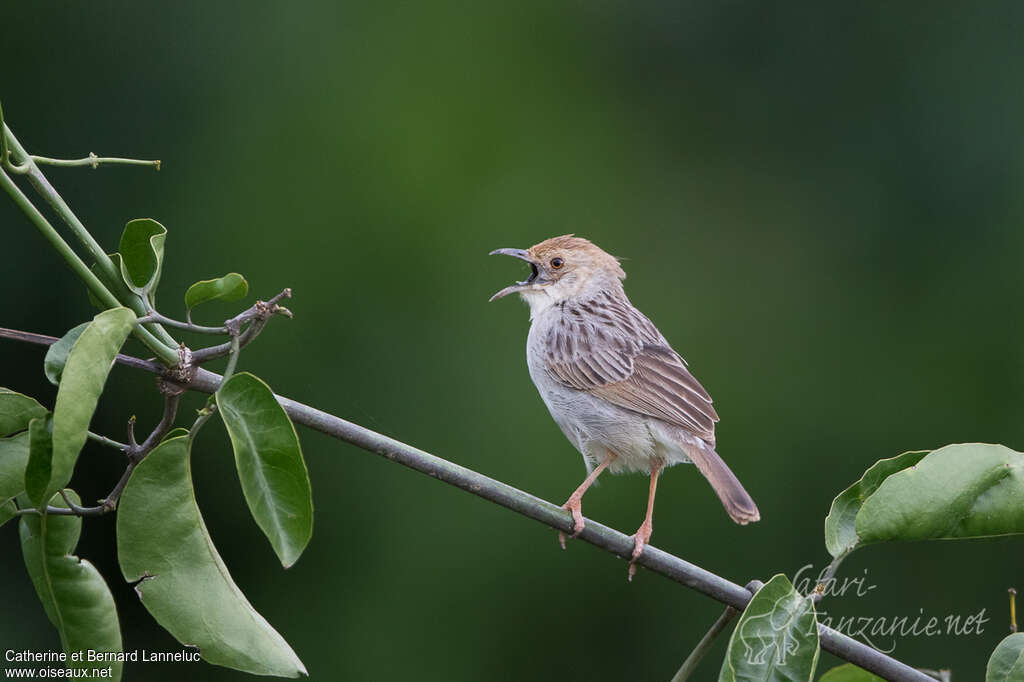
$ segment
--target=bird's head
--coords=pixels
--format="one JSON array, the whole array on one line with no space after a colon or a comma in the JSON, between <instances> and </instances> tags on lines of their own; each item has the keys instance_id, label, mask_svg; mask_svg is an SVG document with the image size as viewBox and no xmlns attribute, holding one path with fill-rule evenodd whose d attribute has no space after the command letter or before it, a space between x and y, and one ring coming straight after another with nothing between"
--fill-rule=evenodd
<instances>
[{"instance_id":1,"label":"bird's head","mask_svg":"<svg viewBox=\"0 0 1024 682\"><path fill-rule=\"evenodd\" d=\"M527 249L503 248L492 251L490 255L509 255L525 261L529 264L531 272L528 278L503 289L492 296L492 301L512 293L519 293L529 304L534 314L547 307L575 297L590 295L606 289L621 291L621 280L626 278L618 260L589 241L569 234L545 240Z\"/></svg>"}]
</instances>

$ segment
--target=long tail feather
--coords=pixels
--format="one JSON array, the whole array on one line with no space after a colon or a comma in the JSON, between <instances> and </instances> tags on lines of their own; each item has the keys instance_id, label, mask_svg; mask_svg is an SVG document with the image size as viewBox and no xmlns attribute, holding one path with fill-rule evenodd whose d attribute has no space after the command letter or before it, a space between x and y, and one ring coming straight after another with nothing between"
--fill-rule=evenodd
<instances>
[{"instance_id":1,"label":"long tail feather","mask_svg":"<svg viewBox=\"0 0 1024 682\"><path fill-rule=\"evenodd\" d=\"M687 448L689 457L709 482L721 501L727 512L734 522L743 525L760 520L760 515L756 504L737 478L713 448L705 445Z\"/></svg>"}]
</instances>

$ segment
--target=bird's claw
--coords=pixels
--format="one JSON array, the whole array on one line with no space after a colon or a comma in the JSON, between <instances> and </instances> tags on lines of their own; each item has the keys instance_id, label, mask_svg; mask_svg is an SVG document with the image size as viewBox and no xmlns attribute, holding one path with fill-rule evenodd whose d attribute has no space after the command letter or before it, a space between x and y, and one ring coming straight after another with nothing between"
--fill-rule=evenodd
<instances>
[{"instance_id":1,"label":"bird's claw","mask_svg":"<svg viewBox=\"0 0 1024 682\"><path fill-rule=\"evenodd\" d=\"M558 538L563 551L566 547L566 543L567 537L574 539L583 531L585 523L582 513L582 507L581 500L572 497L561 507L570 512L573 520L573 532L568 537L564 531L559 531Z\"/></svg>"},{"instance_id":2,"label":"bird's claw","mask_svg":"<svg viewBox=\"0 0 1024 682\"><path fill-rule=\"evenodd\" d=\"M628 569L628 580L631 582L636 572L636 562L642 553L649 541L653 531L652 524L645 521L633 536L634 542L634 547Z\"/></svg>"}]
</instances>

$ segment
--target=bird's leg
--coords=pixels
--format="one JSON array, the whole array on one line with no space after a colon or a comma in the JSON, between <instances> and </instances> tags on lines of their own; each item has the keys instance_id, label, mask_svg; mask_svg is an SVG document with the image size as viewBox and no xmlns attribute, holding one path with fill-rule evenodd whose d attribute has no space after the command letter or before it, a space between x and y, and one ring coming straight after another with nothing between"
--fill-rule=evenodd
<instances>
[{"instance_id":1,"label":"bird's leg","mask_svg":"<svg viewBox=\"0 0 1024 682\"><path fill-rule=\"evenodd\" d=\"M582 497L587 490L596 480L602 472L614 459L616 455L609 450L607 455L601 463L592 471L572 494L562 507L571 513L573 520L573 529L572 538L577 537L584 527L584 519L582 513ZM559 542L564 550L566 546L566 534L559 530Z\"/></svg>"},{"instance_id":2,"label":"bird's leg","mask_svg":"<svg viewBox=\"0 0 1024 682\"><path fill-rule=\"evenodd\" d=\"M634 548L628 571L628 579L631 581L636 571L636 560L641 554L645 546L649 541L653 531L652 517L658 477L661 469L661 465L652 465L651 470L648 504L645 519L637 531L634 535Z\"/></svg>"}]
</instances>

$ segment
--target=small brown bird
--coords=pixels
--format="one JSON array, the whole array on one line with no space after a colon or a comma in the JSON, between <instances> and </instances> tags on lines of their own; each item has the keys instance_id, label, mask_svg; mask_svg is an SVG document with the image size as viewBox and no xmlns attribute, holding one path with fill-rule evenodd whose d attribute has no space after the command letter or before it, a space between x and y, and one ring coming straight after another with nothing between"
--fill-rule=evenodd
<instances>
[{"instance_id":1,"label":"small brown bird","mask_svg":"<svg viewBox=\"0 0 1024 682\"><path fill-rule=\"evenodd\" d=\"M632 305L621 286L625 275L617 259L585 239L567 235L548 239L526 250L503 248L490 253L513 256L529 263L531 276L494 294L491 301L516 292L530 305L531 325L527 342L527 359L530 375L556 423L584 458L588 476L562 506L573 515L573 538L583 530L582 496L607 467L612 473L639 471L651 476L646 518L635 534L629 578L635 573L635 561L651 538L653 508L658 476L664 467L692 461L709 482L732 519L740 525L760 520L754 501L715 450L715 424L719 419L710 397L652 322ZM566 536L559 534L564 549Z\"/></svg>"}]
</instances>

